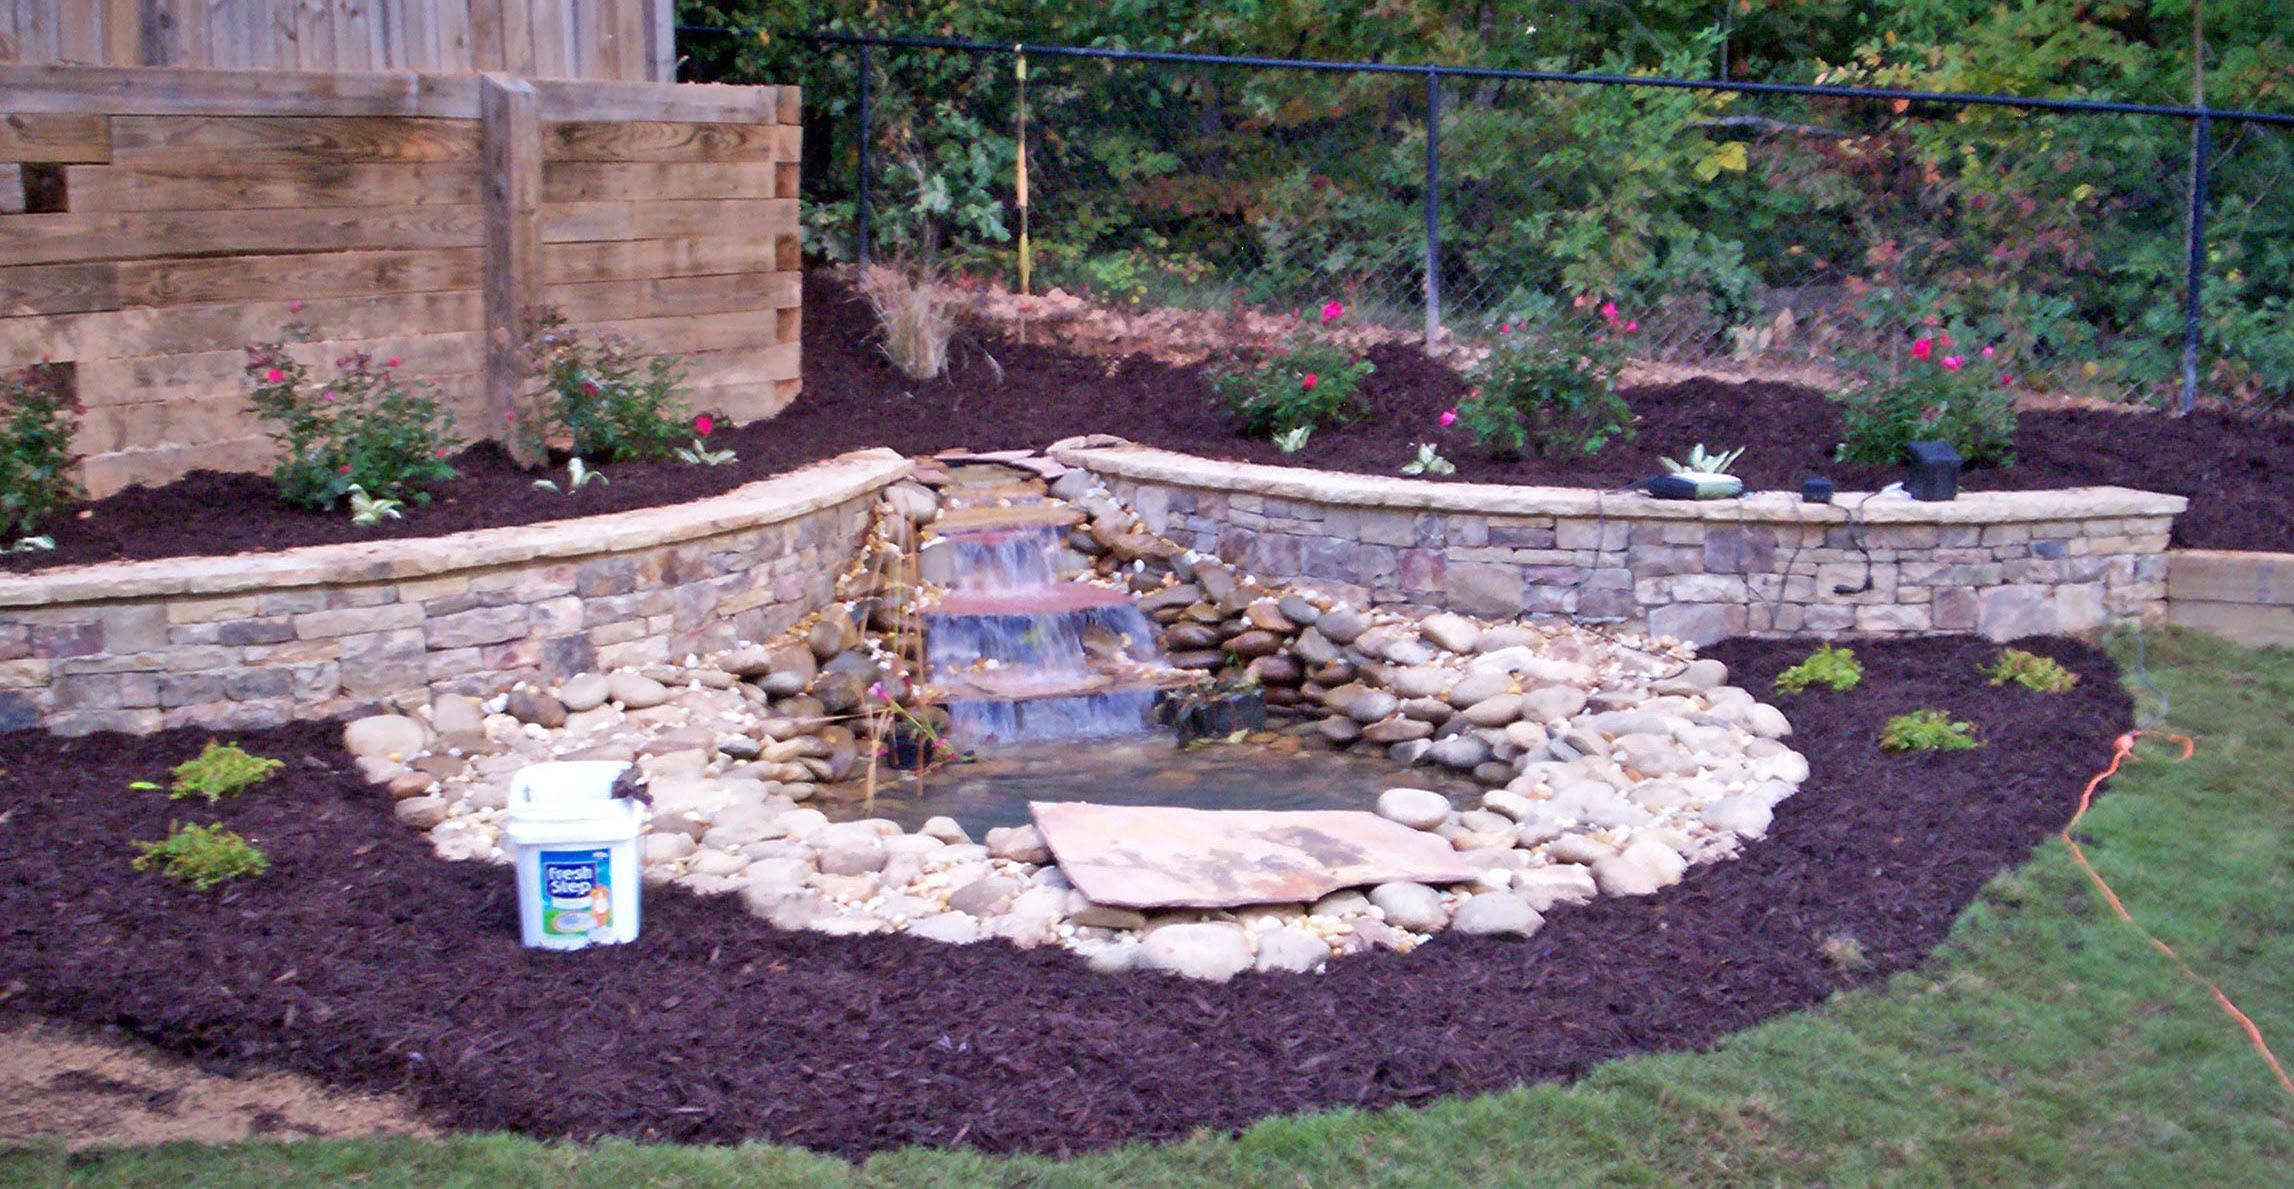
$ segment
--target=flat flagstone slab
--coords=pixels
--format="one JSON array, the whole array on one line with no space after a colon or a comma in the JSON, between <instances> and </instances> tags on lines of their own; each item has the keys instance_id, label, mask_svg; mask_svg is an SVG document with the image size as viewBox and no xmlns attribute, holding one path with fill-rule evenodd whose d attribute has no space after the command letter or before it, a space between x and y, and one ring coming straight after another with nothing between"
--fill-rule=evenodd
<instances>
[{"instance_id":1,"label":"flat flagstone slab","mask_svg":"<svg viewBox=\"0 0 2294 1189\"><path fill-rule=\"evenodd\" d=\"M1131 908L1214 907L1307 902L1340 889L1398 880L1440 884L1468 881L1476 872L1444 839L1362 811L1269 811L1117 806L1077 802L1032 802L1035 823L1069 882L1094 903Z\"/></svg>"}]
</instances>

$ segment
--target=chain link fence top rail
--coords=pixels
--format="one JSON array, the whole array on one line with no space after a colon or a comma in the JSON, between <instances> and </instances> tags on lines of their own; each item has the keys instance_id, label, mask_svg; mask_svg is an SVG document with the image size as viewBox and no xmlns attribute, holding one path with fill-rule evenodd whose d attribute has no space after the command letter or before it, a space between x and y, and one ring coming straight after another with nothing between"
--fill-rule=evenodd
<instances>
[{"instance_id":1,"label":"chain link fence top rail","mask_svg":"<svg viewBox=\"0 0 2294 1189\"><path fill-rule=\"evenodd\" d=\"M924 259L1019 284L1017 180L1024 111L1033 289L1063 287L1118 306L1310 308L1335 298L1369 321L1475 339L1542 303L1586 294L1613 301L1637 323L1636 355L1651 361L1803 377L1866 370L1927 335L2010 353L2012 383L2032 391L2165 404L2190 393L2263 408L2294 394L2294 164L2294 116L2123 104L1630 76L1308 62L824 35L807 83L806 223L816 256ZM2194 181L2206 200L2197 240L2190 219Z\"/></svg>"}]
</instances>

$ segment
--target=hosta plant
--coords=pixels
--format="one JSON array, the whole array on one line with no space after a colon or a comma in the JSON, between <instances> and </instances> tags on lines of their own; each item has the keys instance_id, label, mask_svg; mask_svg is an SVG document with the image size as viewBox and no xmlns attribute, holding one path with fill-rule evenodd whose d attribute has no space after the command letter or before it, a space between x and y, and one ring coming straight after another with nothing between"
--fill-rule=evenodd
<instances>
[{"instance_id":1,"label":"hosta plant","mask_svg":"<svg viewBox=\"0 0 2294 1189\"><path fill-rule=\"evenodd\" d=\"M1272 441L1283 454L1294 454L1300 451L1307 443L1313 431L1311 426L1300 426L1295 428L1272 435Z\"/></svg>"},{"instance_id":2,"label":"hosta plant","mask_svg":"<svg viewBox=\"0 0 2294 1189\"><path fill-rule=\"evenodd\" d=\"M1440 456L1434 443L1412 443L1416 455L1399 469L1406 476L1436 475L1441 476L1455 474L1456 468L1454 464Z\"/></svg>"},{"instance_id":3,"label":"hosta plant","mask_svg":"<svg viewBox=\"0 0 2294 1189\"><path fill-rule=\"evenodd\" d=\"M1682 462L1667 456L1660 456L1660 462L1668 473L1674 474L1709 475L1728 475L1734 462L1743 455L1745 448L1741 447L1716 453L1708 453L1700 441L1694 445Z\"/></svg>"},{"instance_id":4,"label":"hosta plant","mask_svg":"<svg viewBox=\"0 0 2294 1189\"><path fill-rule=\"evenodd\" d=\"M705 440L714 428L714 419L709 415L703 414L694 418L693 425L696 434L688 448L680 448L677 452L678 459L688 464L712 467L727 465L737 460L737 453L731 449L710 450L705 444Z\"/></svg>"},{"instance_id":5,"label":"hosta plant","mask_svg":"<svg viewBox=\"0 0 2294 1189\"><path fill-rule=\"evenodd\" d=\"M399 500L372 496L360 485L352 483L347 490L353 525L361 527L372 527L384 521L401 519L403 502Z\"/></svg>"},{"instance_id":6,"label":"hosta plant","mask_svg":"<svg viewBox=\"0 0 2294 1189\"><path fill-rule=\"evenodd\" d=\"M568 460L567 468L568 480L562 488L556 481L547 479L536 480L533 484L535 488L561 492L568 495L577 493L592 482L605 483L610 482L603 472L590 467L581 457L576 456Z\"/></svg>"}]
</instances>

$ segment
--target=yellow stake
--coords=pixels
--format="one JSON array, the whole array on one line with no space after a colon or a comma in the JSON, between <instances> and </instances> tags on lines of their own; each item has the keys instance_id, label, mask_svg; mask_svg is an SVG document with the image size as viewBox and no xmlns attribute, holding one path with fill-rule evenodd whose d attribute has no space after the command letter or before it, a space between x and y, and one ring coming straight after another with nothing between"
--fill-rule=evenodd
<instances>
[{"instance_id":1,"label":"yellow stake","mask_svg":"<svg viewBox=\"0 0 2294 1189\"><path fill-rule=\"evenodd\" d=\"M1015 45L1016 61L1015 67L1018 90L1016 172L1016 196L1020 219L1019 250L1019 277L1021 294L1029 295L1032 264L1032 254L1029 229L1029 193L1026 132L1026 100L1027 66L1024 54Z\"/></svg>"}]
</instances>

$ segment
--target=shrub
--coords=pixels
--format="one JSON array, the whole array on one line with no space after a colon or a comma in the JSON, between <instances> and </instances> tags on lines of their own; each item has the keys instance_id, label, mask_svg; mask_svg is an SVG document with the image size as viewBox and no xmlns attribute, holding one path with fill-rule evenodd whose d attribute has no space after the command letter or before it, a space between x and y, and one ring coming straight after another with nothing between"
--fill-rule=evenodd
<instances>
[{"instance_id":1,"label":"shrub","mask_svg":"<svg viewBox=\"0 0 2294 1189\"><path fill-rule=\"evenodd\" d=\"M135 870L157 870L163 877L188 883L203 892L231 879L258 876L270 867L266 856L242 836L218 825L197 826L174 822L166 839L156 842L138 841L133 844L140 853L131 863Z\"/></svg>"},{"instance_id":2,"label":"shrub","mask_svg":"<svg viewBox=\"0 0 2294 1189\"><path fill-rule=\"evenodd\" d=\"M42 365L0 376L0 532L11 538L31 533L82 493L72 470L76 459L71 450L78 408L62 366Z\"/></svg>"},{"instance_id":3,"label":"shrub","mask_svg":"<svg viewBox=\"0 0 2294 1189\"><path fill-rule=\"evenodd\" d=\"M1889 751L1968 750L1981 746L1975 738L1973 723L1952 720L1946 712L1932 709L1921 710L1891 717L1884 726L1880 742L1881 749Z\"/></svg>"},{"instance_id":4,"label":"shrub","mask_svg":"<svg viewBox=\"0 0 2294 1189\"><path fill-rule=\"evenodd\" d=\"M683 361L667 355L641 357L634 344L616 335L586 336L570 327L558 312L546 309L534 319L528 344L543 374L543 392L536 418L525 430L546 442L560 440L573 456L602 461L669 459L690 434L682 395ZM544 454L537 442L534 457Z\"/></svg>"},{"instance_id":5,"label":"shrub","mask_svg":"<svg viewBox=\"0 0 2294 1189\"><path fill-rule=\"evenodd\" d=\"M2077 684L2079 677L2053 659L2018 649L2008 648L1982 670L1992 686L1999 686L2011 683L2027 690L2052 694L2064 693Z\"/></svg>"},{"instance_id":6,"label":"shrub","mask_svg":"<svg viewBox=\"0 0 2294 1189\"><path fill-rule=\"evenodd\" d=\"M220 744L210 741L199 756L173 768L174 779L169 795L171 800L200 795L211 804L227 796L235 795L273 775L284 765L279 759L254 756L235 744Z\"/></svg>"},{"instance_id":7,"label":"shrub","mask_svg":"<svg viewBox=\"0 0 2294 1189\"><path fill-rule=\"evenodd\" d=\"M1301 323L1288 343L1253 365L1233 363L1213 377L1212 383L1245 434L1278 438L1343 422L1361 413L1360 385L1376 368L1368 361L1355 358L1349 349L1313 334ZM1344 317L1344 307L1334 300L1320 310L1320 323L1326 327Z\"/></svg>"},{"instance_id":8,"label":"shrub","mask_svg":"<svg viewBox=\"0 0 2294 1189\"><path fill-rule=\"evenodd\" d=\"M1459 419L1480 445L1501 456L1518 456L1526 451L1549 457L1585 456L1596 453L1612 439L1632 437L1632 410L1615 389L1626 356L1622 338L1638 330L1638 322L1621 315L1613 303L1604 302L1594 312L1549 304L1501 325L1495 347L1474 373L1475 389L1458 407Z\"/></svg>"},{"instance_id":9,"label":"shrub","mask_svg":"<svg viewBox=\"0 0 2294 1189\"><path fill-rule=\"evenodd\" d=\"M1779 673L1774 683L1776 690L1785 693L1801 693L1813 685L1821 685L1836 692L1852 689L1862 680L1863 668L1851 649L1826 645L1820 647L1802 662Z\"/></svg>"},{"instance_id":10,"label":"shrub","mask_svg":"<svg viewBox=\"0 0 2294 1189\"><path fill-rule=\"evenodd\" d=\"M860 287L877 319L883 340L881 346L897 370L912 380L929 380L947 373L949 348L955 329L955 292L931 272L874 265L863 271Z\"/></svg>"},{"instance_id":11,"label":"shrub","mask_svg":"<svg viewBox=\"0 0 2294 1189\"><path fill-rule=\"evenodd\" d=\"M1967 352L1945 332L1913 341L1907 359L1869 376L1861 389L1833 397L1842 407L1843 437L1835 453L1841 461L1886 465L1900 463L1906 444L1920 440L1948 441L1969 465L2010 465L2014 460L2014 439L2017 423L2012 377L2005 371L2006 354L1991 346Z\"/></svg>"},{"instance_id":12,"label":"shrub","mask_svg":"<svg viewBox=\"0 0 2294 1189\"><path fill-rule=\"evenodd\" d=\"M333 508L355 486L375 498L428 503L432 486L454 478L457 472L446 460L461 444L453 433L451 420L429 385L401 382L396 358L376 362L370 353L358 352L335 359L336 375L326 383L313 383L305 366L287 351L288 340L309 338L308 328L290 327L286 338L249 347L246 368L256 412L273 427L269 433L279 452L273 476L283 502L302 507Z\"/></svg>"}]
</instances>

